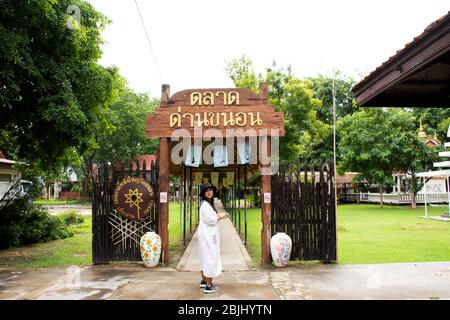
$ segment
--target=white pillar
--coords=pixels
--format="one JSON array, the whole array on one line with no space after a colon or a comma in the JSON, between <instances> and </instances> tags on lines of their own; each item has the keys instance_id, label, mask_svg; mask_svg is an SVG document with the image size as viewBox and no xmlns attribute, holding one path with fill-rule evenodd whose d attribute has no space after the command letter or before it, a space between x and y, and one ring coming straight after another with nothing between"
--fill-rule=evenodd
<instances>
[{"instance_id":1,"label":"white pillar","mask_svg":"<svg viewBox=\"0 0 450 320\"><path fill-rule=\"evenodd\" d=\"M449 178L450 177L446 176L446 183L448 198L448 205L449 210L448 212L450 217L450 189L448 180ZM450 126L449 129L450 131Z\"/></svg>"},{"instance_id":2,"label":"white pillar","mask_svg":"<svg viewBox=\"0 0 450 320\"><path fill-rule=\"evenodd\" d=\"M424 183L424 188L423 186L424 194L425 208L425 212L427 218L428 217L427 206L427 196L426 181L426 177L423 177Z\"/></svg>"}]
</instances>

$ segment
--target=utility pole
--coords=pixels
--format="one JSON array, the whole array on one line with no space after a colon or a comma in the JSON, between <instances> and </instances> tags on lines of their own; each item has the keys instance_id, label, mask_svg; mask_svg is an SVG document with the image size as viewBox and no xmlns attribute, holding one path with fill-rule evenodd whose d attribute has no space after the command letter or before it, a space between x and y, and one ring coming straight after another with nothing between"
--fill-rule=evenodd
<instances>
[{"instance_id":1,"label":"utility pole","mask_svg":"<svg viewBox=\"0 0 450 320\"><path fill-rule=\"evenodd\" d=\"M333 104L333 150L334 172L334 182L335 204L335 222L336 250L336 261L338 261L338 252L337 250L338 246L338 242L337 227L338 223L337 210L337 197L338 193L337 192L337 162L336 157L337 159L336 153L337 155L336 144L336 99L335 84L336 72L333 72L332 90Z\"/></svg>"},{"instance_id":2,"label":"utility pole","mask_svg":"<svg viewBox=\"0 0 450 320\"><path fill-rule=\"evenodd\" d=\"M333 107L333 148L334 174L335 180L334 178L335 194L335 207L337 210L337 182L336 184L337 178L337 171L336 167L337 163L336 156L336 99L335 84L335 80L336 72L334 72L333 75L332 87Z\"/></svg>"}]
</instances>

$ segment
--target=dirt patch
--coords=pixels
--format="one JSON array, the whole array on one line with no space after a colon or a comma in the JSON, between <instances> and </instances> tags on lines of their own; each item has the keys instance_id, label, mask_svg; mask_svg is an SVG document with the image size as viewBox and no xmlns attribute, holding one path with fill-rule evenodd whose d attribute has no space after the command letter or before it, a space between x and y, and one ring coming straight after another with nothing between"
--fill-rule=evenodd
<instances>
[{"instance_id":1,"label":"dirt patch","mask_svg":"<svg viewBox=\"0 0 450 320\"><path fill-rule=\"evenodd\" d=\"M6 266L10 265L30 262L34 260L38 256L48 256L52 255L50 247L44 246L41 244L33 244L31 245L26 245L19 248L15 248L4 250L0 250L0 266Z\"/></svg>"}]
</instances>

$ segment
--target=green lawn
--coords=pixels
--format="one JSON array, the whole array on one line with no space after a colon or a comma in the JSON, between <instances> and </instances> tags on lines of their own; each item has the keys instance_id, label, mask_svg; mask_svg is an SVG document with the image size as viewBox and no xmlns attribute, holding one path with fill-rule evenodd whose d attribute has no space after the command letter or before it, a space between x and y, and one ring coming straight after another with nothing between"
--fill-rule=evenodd
<instances>
[{"instance_id":1,"label":"green lawn","mask_svg":"<svg viewBox=\"0 0 450 320\"><path fill-rule=\"evenodd\" d=\"M450 261L450 223L417 218L424 215L423 207L412 209L408 207L385 206L382 210L379 205L338 205L338 262L344 264L354 264L404 262ZM261 209L248 209L248 241L247 248L254 263L260 263L261 223ZM447 207L429 207L429 215L438 215L445 211ZM241 234L243 238L244 217L241 212Z\"/></svg>"},{"instance_id":2,"label":"green lawn","mask_svg":"<svg viewBox=\"0 0 450 320\"><path fill-rule=\"evenodd\" d=\"M169 240L170 242L169 247L170 253L169 257L170 259L169 266L175 267L184 251L185 247L183 243L183 212L180 216L180 204L172 201L169 205ZM192 235L194 234L196 225L198 220L196 207L193 207L192 212L192 230L190 230L189 224L189 220L187 217L186 224L186 246L187 246Z\"/></svg>"},{"instance_id":3,"label":"green lawn","mask_svg":"<svg viewBox=\"0 0 450 320\"><path fill-rule=\"evenodd\" d=\"M69 238L45 243L41 243L23 246L19 248L14 248L7 250L0 250L0 267L25 268L37 268L54 267L76 265L82 266L92 264L92 216L86 214L84 223L74 229L75 235ZM170 203L169 210L169 234L170 242L169 246L170 254L170 265L175 267L185 248L183 244L183 233L180 227L180 220L179 205L175 203ZM189 228L189 221L187 221L187 244L190 237ZM197 215L193 214L193 233L195 224L197 220Z\"/></svg>"},{"instance_id":4,"label":"green lawn","mask_svg":"<svg viewBox=\"0 0 450 320\"><path fill-rule=\"evenodd\" d=\"M50 200L44 199L35 199L33 202L33 203L41 205L54 205L73 204L82 204L91 205L91 202L84 202L80 200L72 200L52 199L48 199Z\"/></svg>"},{"instance_id":5,"label":"green lawn","mask_svg":"<svg viewBox=\"0 0 450 320\"><path fill-rule=\"evenodd\" d=\"M262 228L261 213L261 208L248 208L247 211L247 243L246 247L251 257L253 262L256 264L260 263L261 251L261 232ZM240 233L242 240L244 240L245 224L245 216L244 211L241 207L240 221L241 219ZM235 225L237 230L239 231L239 215L237 214L235 219L236 223Z\"/></svg>"},{"instance_id":6,"label":"green lawn","mask_svg":"<svg viewBox=\"0 0 450 320\"><path fill-rule=\"evenodd\" d=\"M424 216L423 206L413 209L409 207L385 206L382 210L379 205L356 205L338 205L338 262L345 264L369 263L410 262L443 261L450 261L450 223L446 222L417 218L417 216ZM447 207L429 207L429 215L439 215L446 211Z\"/></svg>"},{"instance_id":7,"label":"green lawn","mask_svg":"<svg viewBox=\"0 0 450 320\"><path fill-rule=\"evenodd\" d=\"M414 210L408 207L386 206L382 210L379 205L342 205L338 207L338 262L343 264L405 262L450 261L450 223L416 218L425 214L422 206ZM76 234L72 237L47 243L30 245L12 249L0 251L0 267L33 268L79 265L90 265L92 261L91 243L92 239L91 228L91 216L85 216L85 222L75 229ZM184 250L182 226L180 222L180 206L175 203L170 203L169 210L170 266L176 266ZM260 263L261 219L261 210L257 208L248 209L248 238L247 249L255 264ZM431 207L428 213L432 215L437 215L445 211L447 207ZM244 213L241 209L241 234L244 238ZM197 216L195 208L193 214L193 228L196 224ZM190 237L189 224L187 220L187 245Z\"/></svg>"},{"instance_id":8,"label":"green lawn","mask_svg":"<svg viewBox=\"0 0 450 320\"><path fill-rule=\"evenodd\" d=\"M91 215L86 215L84 223L74 229L75 235L70 238L43 243L33 244L7 250L0 250L0 267L27 268L38 268L77 265L82 266L92 264L92 235L91 231L92 227L92 220Z\"/></svg>"}]
</instances>

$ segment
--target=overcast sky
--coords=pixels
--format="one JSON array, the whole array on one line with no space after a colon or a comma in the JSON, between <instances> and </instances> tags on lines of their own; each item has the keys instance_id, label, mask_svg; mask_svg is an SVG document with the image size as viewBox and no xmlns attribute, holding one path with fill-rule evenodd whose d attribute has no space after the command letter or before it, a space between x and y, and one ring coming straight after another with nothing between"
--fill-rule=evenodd
<instances>
[{"instance_id":1,"label":"overcast sky","mask_svg":"<svg viewBox=\"0 0 450 320\"><path fill-rule=\"evenodd\" d=\"M165 0L161 1L137 0L153 47L162 77L160 77L144 32L134 0L87 0L113 21L102 34L105 42L101 64L118 66L121 72L128 80L130 87L139 92L146 92L155 97L159 97L162 83L171 84L171 94L184 89L198 88L233 87L224 71L225 61L245 55L253 60L256 72L261 72L275 60L278 65L291 65L293 73L300 77L330 74L334 68L358 79L369 73L424 30L426 26L447 13L450 8L450 0L380 0L374 1L352 0L316 0L305 1L271 0L247 1L243 0L209 1L194 0L186 1Z\"/></svg>"}]
</instances>

